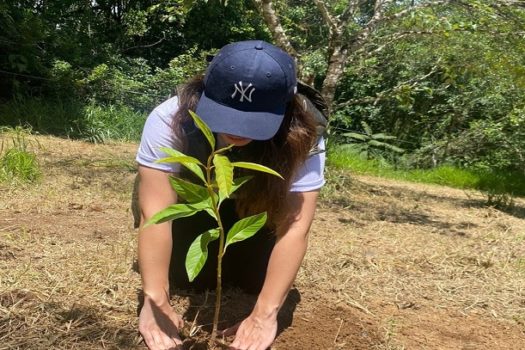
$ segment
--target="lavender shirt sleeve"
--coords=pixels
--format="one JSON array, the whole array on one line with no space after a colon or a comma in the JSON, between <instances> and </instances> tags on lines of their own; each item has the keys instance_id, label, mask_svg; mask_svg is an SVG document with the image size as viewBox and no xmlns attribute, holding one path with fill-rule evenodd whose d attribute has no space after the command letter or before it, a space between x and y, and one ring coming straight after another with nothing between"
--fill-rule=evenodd
<instances>
[{"instance_id":1,"label":"lavender shirt sleeve","mask_svg":"<svg viewBox=\"0 0 525 350\"><path fill-rule=\"evenodd\" d=\"M180 143L178 139L174 136L171 126L172 117L176 112L178 108L178 97L172 97L155 108L150 114L147 119L144 127L140 144L137 153L136 160L140 165L168 172L176 173L180 172L180 164L176 163L154 163L157 160L168 156L158 148L162 147L177 148L176 145Z\"/></svg>"},{"instance_id":2,"label":"lavender shirt sleeve","mask_svg":"<svg viewBox=\"0 0 525 350\"><path fill-rule=\"evenodd\" d=\"M306 160L304 164L299 170L290 189L291 192L305 192L320 189L325 184L324 173L324 168L326 156L324 139L321 137L319 140L318 147L322 152L311 156Z\"/></svg>"}]
</instances>

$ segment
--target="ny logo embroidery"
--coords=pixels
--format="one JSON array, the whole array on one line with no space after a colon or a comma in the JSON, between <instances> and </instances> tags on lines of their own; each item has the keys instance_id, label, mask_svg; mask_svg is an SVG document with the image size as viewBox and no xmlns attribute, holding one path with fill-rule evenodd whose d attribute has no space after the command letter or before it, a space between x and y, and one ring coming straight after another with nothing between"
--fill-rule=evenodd
<instances>
[{"instance_id":1,"label":"ny logo embroidery","mask_svg":"<svg viewBox=\"0 0 525 350\"><path fill-rule=\"evenodd\" d=\"M252 86L252 83L245 87L243 87L243 83L244 82L240 81L238 83L234 84L235 90L233 94L231 96L232 100L236 95L238 91L240 95L240 100L238 101L243 102L245 98L247 101L251 103L252 101L251 97L253 92L255 91L255 87ZM248 96L247 94L248 91Z\"/></svg>"}]
</instances>

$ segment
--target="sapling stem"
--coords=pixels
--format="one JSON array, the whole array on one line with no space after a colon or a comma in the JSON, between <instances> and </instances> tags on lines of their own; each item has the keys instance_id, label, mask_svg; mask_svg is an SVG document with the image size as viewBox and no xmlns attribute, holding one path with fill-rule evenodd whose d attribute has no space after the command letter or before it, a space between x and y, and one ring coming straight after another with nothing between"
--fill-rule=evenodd
<instances>
[{"instance_id":1,"label":"sapling stem","mask_svg":"<svg viewBox=\"0 0 525 350\"><path fill-rule=\"evenodd\" d=\"M218 203L215 199L215 193L212 186L212 177L211 173L212 169L212 161L215 154L223 150L219 150L218 152L214 152L208 157L206 170L207 178L207 189L212 202L212 209L216 217L219 229L219 246L217 260L217 271L216 294L215 308L213 322L213 326L211 336L211 342L214 342L216 338L219 319L221 299L222 289L222 259L224 247L224 235L225 237L224 228L220 216Z\"/></svg>"}]
</instances>

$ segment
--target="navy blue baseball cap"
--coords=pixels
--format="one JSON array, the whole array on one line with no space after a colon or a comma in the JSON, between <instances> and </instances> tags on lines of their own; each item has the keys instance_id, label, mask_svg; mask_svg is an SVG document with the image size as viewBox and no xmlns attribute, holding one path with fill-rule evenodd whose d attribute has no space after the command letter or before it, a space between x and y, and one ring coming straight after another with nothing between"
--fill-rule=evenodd
<instances>
[{"instance_id":1,"label":"navy blue baseball cap","mask_svg":"<svg viewBox=\"0 0 525 350\"><path fill-rule=\"evenodd\" d=\"M297 82L294 61L292 57L279 48L264 41L256 41L252 40L233 43L223 47L213 59L207 69L204 80L205 88L197 105L196 112L213 132L223 133L255 140L266 140L271 138L277 133L284 117L287 104L291 101L297 90Z\"/></svg>"}]
</instances>

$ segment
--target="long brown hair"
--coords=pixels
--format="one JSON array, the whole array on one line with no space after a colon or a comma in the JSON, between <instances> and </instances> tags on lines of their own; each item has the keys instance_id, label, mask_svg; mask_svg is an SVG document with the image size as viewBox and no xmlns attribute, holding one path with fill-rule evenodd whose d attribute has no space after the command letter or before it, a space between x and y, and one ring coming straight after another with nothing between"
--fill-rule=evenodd
<instances>
[{"instance_id":1,"label":"long brown hair","mask_svg":"<svg viewBox=\"0 0 525 350\"><path fill-rule=\"evenodd\" d=\"M298 98L294 98L288 105L280 128L272 139L263 141L254 140L245 146L241 147L236 147L230 156L237 160L250 161L265 165L277 171L283 176L284 181L272 175L259 172L246 171L242 169L236 169L236 176L247 174L254 176L254 178L241 187L236 193L236 209L239 216L243 217L266 211L268 215L267 225L273 229L289 223L291 213L287 207L289 190L299 168L306 160L310 150L316 141L316 126L314 118L306 111ZM189 110L194 111L204 88L203 77L198 76L177 89L179 108L174 116L172 125L173 131L179 140L183 140L184 152L186 146L184 134L181 125L190 119Z\"/></svg>"}]
</instances>

